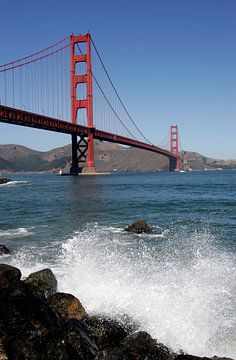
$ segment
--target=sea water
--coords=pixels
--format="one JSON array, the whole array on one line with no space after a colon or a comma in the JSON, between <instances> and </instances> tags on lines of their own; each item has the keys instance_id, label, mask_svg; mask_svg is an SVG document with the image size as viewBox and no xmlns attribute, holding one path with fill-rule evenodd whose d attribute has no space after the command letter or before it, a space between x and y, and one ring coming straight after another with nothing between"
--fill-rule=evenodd
<instances>
[{"instance_id":1,"label":"sea water","mask_svg":"<svg viewBox=\"0 0 236 360\"><path fill-rule=\"evenodd\" d=\"M182 351L201 356L228 356L236 359L236 211L236 171L213 171L209 172L121 174L117 173L105 176L63 177L54 175L28 175L16 174L10 176L13 182L0 186L0 241L12 250L12 255L0 257L0 261L19 267L24 277L34 271L48 267L52 269L58 280L59 291L72 293L80 299L89 314L99 314L122 319L124 315L136 323L140 329L148 331L152 336L175 351ZM153 229L153 233L137 235L127 233L123 229L137 219L146 219Z\"/></svg>"}]
</instances>

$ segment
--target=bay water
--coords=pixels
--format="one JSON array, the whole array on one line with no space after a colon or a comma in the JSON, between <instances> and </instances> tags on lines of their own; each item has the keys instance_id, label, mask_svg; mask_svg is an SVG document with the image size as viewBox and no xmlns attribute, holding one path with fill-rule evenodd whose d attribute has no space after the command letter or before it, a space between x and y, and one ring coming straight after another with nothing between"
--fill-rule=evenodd
<instances>
[{"instance_id":1,"label":"bay water","mask_svg":"<svg viewBox=\"0 0 236 360\"><path fill-rule=\"evenodd\" d=\"M13 181L0 187L0 242L10 248L12 255L0 257L0 261L20 268L24 277L35 271L45 268L51 268L58 280L58 290L71 293L79 298L89 314L99 314L122 319L124 315L139 325L140 329L148 331L152 336L175 351L182 351L201 356L225 356L236 358L236 171L213 171L177 173L116 173L105 176L90 176L68 177L49 174L15 174L10 176ZM146 219L153 229L153 233L136 235L125 232L124 228L138 219Z\"/></svg>"}]
</instances>

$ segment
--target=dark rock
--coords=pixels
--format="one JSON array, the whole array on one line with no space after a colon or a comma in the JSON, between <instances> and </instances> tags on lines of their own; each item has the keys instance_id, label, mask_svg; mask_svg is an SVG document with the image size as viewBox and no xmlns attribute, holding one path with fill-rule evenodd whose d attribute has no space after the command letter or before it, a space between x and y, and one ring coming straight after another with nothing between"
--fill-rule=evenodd
<instances>
[{"instance_id":1,"label":"dark rock","mask_svg":"<svg viewBox=\"0 0 236 360\"><path fill-rule=\"evenodd\" d=\"M168 348L161 344L158 344L147 332L141 331L133 334L127 337L121 341L120 345L122 345L129 354L131 359L139 360L150 359L171 360L175 356L170 352Z\"/></svg>"},{"instance_id":2,"label":"dark rock","mask_svg":"<svg viewBox=\"0 0 236 360\"><path fill-rule=\"evenodd\" d=\"M124 324L116 320L97 316L88 317L83 320L83 324L84 324L90 337L92 337L97 345L99 350L101 350L107 347L118 345L121 340L134 331L132 325L128 324Z\"/></svg>"},{"instance_id":3,"label":"dark rock","mask_svg":"<svg viewBox=\"0 0 236 360\"><path fill-rule=\"evenodd\" d=\"M8 360L8 358L6 352L2 343L2 341L0 338L0 360Z\"/></svg>"},{"instance_id":4,"label":"dark rock","mask_svg":"<svg viewBox=\"0 0 236 360\"><path fill-rule=\"evenodd\" d=\"M124 347L125 346L120 345L112 348L107 348L101 351L99 351L95 359L96 360L133 360L133 359Z\"/></svg>"},{"instance_id":5,"label":"dark rock","mask_svg":"<svg viewBox=\"0 0 236 360\"><path fill-rule=\"evenodd\" d=\"M78 320L80 320L86 317L87 315L86 311L81 303L77 298L70 294L64 293L56 293L51 296L47 300L49 304L57 313L61 318L69 319L70 318L74 318Z\"/></svg>"},{"instance_id":6,"label":"dark rock","mask_svg":"<svg viewBox=\"0 0 236 360\"><path fill-rule=\"evenodd\" d=\"M223 357L219 357L215 356L211 358L205 357L200 357L196 356L183 353L180 354L179 353L175 359L182 360L232 360L234 359Z\"/></svg>"},{"instance_id":7,"label":"dark rock","mask_svg":"<svg viewBox=\"0 0 236 360\"><path fill-rule=\"evenodd\" d=\"M48 297L55 293L57 290L57 281L53 273L50 269L43 269L43 270L30 274L24 281L24 282L30 289L35 295L43 297Z\"/></svg>"},{"instance_id":8,"label":"dark rock","mask_svg":"<svg viewBox=\"0 0 236 360\"><path fill-rule=\"evenodd\" d=\"M5 184L12 181L12 180L6 178L0 177L0 185Z\"/></svg>"},{"instance_id":9,"label":"dark rock","mask_svg":"<svg viewBox=\"0 0 236 360\"><path fill-rule=\"evenodd\" d=\"M43 342L43 347L40 343L40 349L41 355L40 359L45 360L59 360L57 359L70 360L74 359L83 360L91 360L95 358L97 352L97 348L95 344L88 336L85 329L81 323L77 320L72 319L62 324L62 327L51 332L46 336Z\"/></svg>"},{"instance_id":10,"label":"dark rock","mask_svg":"<svg viewBox=\"0 0 236 360\"><path fill-rule=\"evenodd\" d=\"M0 255L6 254L10 254L10 250L5 246L6 245L0 244Z\"/></svg>"},{"instance_id":11,"label":"dark rock","mask_svg":"<svg viewBox=\"0 0 236 360\"><path fill-rule=\"evenodd\" d=\"M14 286L16 282L19 282L21 277L21 273L20 270L12 266L5 264L0 264L0 290L10 287L12 285ZM1 294L1 290L0 292Z\"/></svg>"},{"instance_id":12,"label":"dark rock","mask_svg":"<svg viewBox=\"0 0 236 360\"><path fill-rule=\"evenodd\" d=\"M6 348L9 359L18 360L22 359L37 360L56 360L60 359L65 360L91 360L95 358L97 351L96 345L89 339L83 327L79 321L75 320L70 320L67 322L63 322L60 326L50 330L47 334L38 334L38 336L25 338L17 335L7 344Z\"/></svg>"},{"instance_id":13,"label":"dark rock","mask_svg":"<svg viewBox=\"0 0 236 360\"><path fill-rule=\"evenodd\" d=\"M165 346L156 342L148 333L144 332L138 332L134 334L129 336L128 336L121 341L119 345L112 348L111 347L104 349L97 354L96 360L154 360L173 360L174 356Z\"/></svg>"},{"instance_id":14,"label":"dark rock","mask_svg":"<svg viewBox=\"0 0 236 360\"><path fill-rule=\"evenodd\" d=\"M138 233L150 233L152 232L151 228L145 220L141 220L134 222L134 223L126 228L125 227L125 231L129 232Z\"/></svg>"}]
</instances>

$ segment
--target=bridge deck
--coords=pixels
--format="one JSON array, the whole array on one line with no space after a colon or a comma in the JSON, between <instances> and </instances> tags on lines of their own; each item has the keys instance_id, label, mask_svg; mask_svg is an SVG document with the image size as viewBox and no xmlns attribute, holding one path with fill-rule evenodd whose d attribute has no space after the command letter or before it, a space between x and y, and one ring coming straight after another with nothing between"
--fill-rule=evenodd
<instances>
[{"instance_id":1,"label":"bridge deck","mask_svg":"<svg viewBox=\"0 0 236 360\"><path fill-rule=\"evenodd\" d=\"M93 132L94 138L98 140L110 142L117 143L142 149L167 156L169 158L173 159L177 159L177 156L169 151L150 144L145 143L140 141L128 138L118 135L88 127L60 120L42 115L29 112L19 109L11 108L6 106L0 105L0 122L36 128L45 130L50 131L59 132L69 134L76 134L79 136L83 136L87 137L90 132Z\"/></svg>"}]
</instances>

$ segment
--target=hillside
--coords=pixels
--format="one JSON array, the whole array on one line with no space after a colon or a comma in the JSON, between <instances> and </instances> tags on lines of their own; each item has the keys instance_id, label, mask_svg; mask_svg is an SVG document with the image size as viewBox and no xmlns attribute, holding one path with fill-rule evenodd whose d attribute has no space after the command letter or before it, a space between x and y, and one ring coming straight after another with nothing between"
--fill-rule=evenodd
<instances>
[{"instance_id":1,"label":"hillside","mask_svg":"<svg viewBox=\"0 0 236 360\"><path fill-rule=\"evenodd\" d=\"M36 151L20 145L0 145L0 172L19 172L23 171L48 172L57 172L61 169L69 169L69 165L71 160L71 146L69 145L44 152ZM129 148L114 144L95 141L95 159L97 172L109 172L114 170L119 171L150 171L167 170L169 165L167 160L164 156L133 148ZM236 168L236 160L219 160L206 157L194 152L187 152L182 152L184 157L185 169L199 170L220 168L229 169Z\"/></svg>"}]
</instances>

